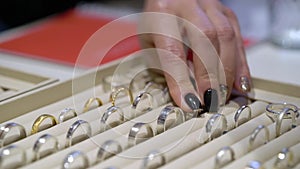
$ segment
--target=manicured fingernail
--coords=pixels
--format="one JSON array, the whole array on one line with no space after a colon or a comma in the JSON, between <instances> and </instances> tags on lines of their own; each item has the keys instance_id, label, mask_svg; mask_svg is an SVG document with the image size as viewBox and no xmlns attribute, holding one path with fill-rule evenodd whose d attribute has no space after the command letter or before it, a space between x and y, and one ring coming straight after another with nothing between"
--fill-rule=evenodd
<instances>
[{"instance_id":1,"label":"manicured fingernail","mask_svg":"<svg viewBox=\"0 0 300 169\"><path fill-rule=\"evenodd\" d=\"M243 76L240 78L240 87L243 92L250 92L251 89L249 79L247 77Z\"/></svg>"},{"instance_id":2,"label":"manicured fingernail","mask_svg":"<svg viewBox=\"0 0 300 169\"><path fill-rule=\"evenodd\" d=\"M185 99L185 101L189 107L193 110L197 110L201 109L201 104L199 99L198 98L198 97L191 93L187 93L189 94L186 94Z\"/></svg>"},{"instance_id":3,"label":"manicured fingernail","mask_svg":"<svg viewBox=\"0 0 300 169\"><path fill-rule=\"evenodd\" d=\"M204 96L204 98L205 110L209 112L217 112L218 110L218 95L216 90L214 89L209 88L209 89L205 91Z\"/></svg>"}]
</instances>

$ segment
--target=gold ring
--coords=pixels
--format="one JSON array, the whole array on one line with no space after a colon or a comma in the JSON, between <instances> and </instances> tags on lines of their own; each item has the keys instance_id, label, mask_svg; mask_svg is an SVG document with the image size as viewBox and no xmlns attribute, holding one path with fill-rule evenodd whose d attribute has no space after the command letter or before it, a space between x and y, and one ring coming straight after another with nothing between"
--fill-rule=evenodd
<instances>
[{"instance_id":1,"label":"gold ring","mask_svg":"<svg viewBox=\"0 0 300 169\"><path fill-rule=\"evenodd\" d=\"M83 112L85 112L89 111L90 107L91 104L95 101L97 101L98 105L98 107L102 106L103 104L102 100L100 98L94 97L95 98L91 98L85 103Z\"/></svg>"},{"instance_id":2,"label":"gold ring","mask_svg":"<svg viewBox=\"0 0 300 169\"><path fill-rule=\"evenodd\" d=\"M47 114L43 114L37 118L34 122L32 126L31 134L35 134L35 133L39 132L39 128L41 124L45 119L50 118L52 122L52 126L57 125L55 124L59 124L58 123L55 117L51 115Z\"/></svg>"},{"instance_id":3,"label":"gold ring","mask_svg":"<svg viewBox=\"0 0 300 169\"><path fill-rule=\"evenodd\" d=\"M119 88L112 92L110 96L110 100L113 106L115 106L116 100L118 96L121 92L125 92L125 94L127 94L129 98L130 102L131 105L133 102L133 96L131 90L127 89L129 88L122 87L120 88Z\"/></svg>"}]
</instances>

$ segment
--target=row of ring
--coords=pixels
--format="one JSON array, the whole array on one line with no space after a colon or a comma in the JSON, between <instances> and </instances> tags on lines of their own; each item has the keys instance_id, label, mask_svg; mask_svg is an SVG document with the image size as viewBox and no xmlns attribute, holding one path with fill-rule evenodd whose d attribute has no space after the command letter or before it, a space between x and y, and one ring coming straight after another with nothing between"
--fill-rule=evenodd
<instances>
[{"instance_id":1,"label":"row of ring","mask_svg":"<svg viewBox=\"0 0 300 169\"><path fill-rule=\"evenodd\" d=\"M50 142L53 142L52 154L58 151L59 149L58 140L54 136L47 134L45 134L38 138L38 139L34 144L33 151L35 155L33 160L31 161L38 160L41 158L41 152L40 152L42 145L46 144ZM160 115L157 121L157 126L161 126L157 133L160 133L168 129L165 125L166 118L164 121L163 119L168 117L170 115L168 114L176 113L177 116L180 116L180 120L181 119L179 123L183 123L185 120L183 111L179 108L174 106L167 106L162 110ZM87 122L83 120L77 120L69 129L66 136L66 143L65 148L72 146L74 144L72 138L74 134L79 127L84 127L85 131L86 131L85 135L88 137L91 137L91 127L88 122ZM137 140L137 136L142 127L146 128L150 135L150 137L154 137L154 134L153 130L149 124L145 123L136 123L131 129L128 135L128 141L129 147L133 146L139 143ZM11 145L1 149L0 154L0 161L2 162L7 155L10 155L15 154L10 152L16 152L22 154L22 156L27 162L26 156L23 150L14 145ZM108 141L103 145L107 146L113 142L112 141ZM24 165L24 161L23 159L21 165ZM100 158L100 155L97 156Z\"/></svg>"},{"instance_id":2,"label":"row of ring","mask_svg":"<svg viewBox=\"0 0 300 169\"><path fill-rule=\"evenodd\" d=\"M107 113L105 113L102 119L105 122L110 114L118 110L121 110L121 108L115 106L117 97L121 92L126 92L128 95L132 104L132 108L135 109L139 103L139 102L143 96L144 97L146 94L148 98L152 99L152 95L145 91L149 91L150 85L145 85L147 90L142 92L133 100L132 94L130 90L126 88L123 87L116 90L112 92L110 96L110 100L113 106L109 108L108 109ZM46 119L50 118L52 123L51 127L59 123L61 123L70 119L77 116L77 114L75 110L71 108L67 108L62 111L61 112L58 118L58 121L53 115L47 114L43 114L38 117L34 122L32 126L31 134L35 134L35 133L39 132L41 123ZM14 128L17 128L19 131L19 136L16 141L25 138L26 136L25 128L21 125L13 122L11 122L1 126L0 131L0 147L2 147L6 144L4 139L7 134ZM83 112L85 112L89 111L91 104L96 101L99 107L100 106L104 105L100 98L94 97L95 98L91 98L85 103ZM150 110L150 108L147 109Z\"/></svg>"}]
</instances>

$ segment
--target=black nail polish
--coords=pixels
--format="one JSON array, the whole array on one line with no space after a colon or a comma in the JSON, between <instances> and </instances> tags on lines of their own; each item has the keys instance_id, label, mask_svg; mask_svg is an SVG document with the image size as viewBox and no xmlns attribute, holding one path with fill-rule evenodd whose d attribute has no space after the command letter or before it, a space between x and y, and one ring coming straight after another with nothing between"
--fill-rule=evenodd
<instances>
[{"instance_id":1,"label":"black nail polish","mask_svg":"<svg viewBox=\"0 0 300 169\"><path fill-rule=\"evenodd\" d=\"M214 89L209 88L209 89L205 91L204 96L205 111L210 112L217 112L218 110L218 95L216 90Z\"/></svg>"},{"instance_id":2,"label":"black nail polish","mask_svg":"<svg viewBox=\"0 0 300 169\"><path fill-rule=\"evenodd\" d=\"M185 97L185 101L189 107L193 110L201 109L201 104L199 99L194 94L190 93L188 93Z\"/></svg>"}]
</instances>

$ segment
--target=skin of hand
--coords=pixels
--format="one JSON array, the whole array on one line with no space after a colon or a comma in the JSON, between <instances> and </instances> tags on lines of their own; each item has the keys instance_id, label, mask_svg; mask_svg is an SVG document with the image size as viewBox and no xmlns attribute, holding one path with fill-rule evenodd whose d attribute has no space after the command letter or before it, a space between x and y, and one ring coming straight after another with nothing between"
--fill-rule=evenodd
<instances>
[{"instance_id":1,"label":"skin of hand","mask_svg":"<svg viewBox=\"0 0 300 169\"><path fill-rule=\"evenodd\" d=\"M153 60L160 61L154 65L164 73L170 93L176 104L184 110L189 112L202 109L211 112L217 111L219 105L221 93L220 88L221 85L225 86L225 102L233 89L245 94L251 90L251 79L248 66L246 59L244 46L237 18L233 12L218 0L146 0L144 7L145 16L142 20L140 26L144 33L139 35L144 49L154 48L156 51L157 56L149 56ZM191 79L194 79L194 86L192 82ZM156 59L152 58L159 57Z\"/></svg>"}]
</instances>

